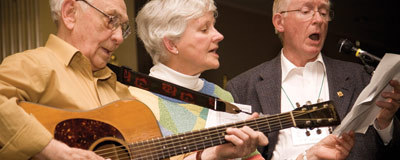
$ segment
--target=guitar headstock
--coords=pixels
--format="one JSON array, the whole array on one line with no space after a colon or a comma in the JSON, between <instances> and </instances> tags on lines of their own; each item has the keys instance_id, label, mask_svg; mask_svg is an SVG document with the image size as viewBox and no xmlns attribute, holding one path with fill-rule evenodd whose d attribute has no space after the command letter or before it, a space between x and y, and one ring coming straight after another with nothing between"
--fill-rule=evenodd
<instances>
[{"instance_id":1,"label":"guitar headstock","mask_svg":"<svg viewBox=\"0 0 400 160\"><path fill-rule=\"evenodd\" d=\"M295 123L295 127L302 128L311 128L329 126L339 125L340 123L340 119L338 114L332 101L324 101L326 102L322 102L314 104L304 105L292 111L293 115L293 119Z\"/></svg>"}]
</instances>

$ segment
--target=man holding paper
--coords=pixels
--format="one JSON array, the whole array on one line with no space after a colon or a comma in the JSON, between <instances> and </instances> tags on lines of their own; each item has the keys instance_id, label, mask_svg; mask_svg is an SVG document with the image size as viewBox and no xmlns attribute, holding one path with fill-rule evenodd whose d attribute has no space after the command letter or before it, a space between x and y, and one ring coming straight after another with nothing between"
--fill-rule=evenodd
<instances>
[{"instance_id":1,"label":"man holding paper","mask_svg":"<svg viewBox=\"0 0 400 160\"><path fill-rule=\"evenodd\" d=\"M325 56L321 53L327 34L328 24L333 18L330 0L274 0L272 22L278 35L281 40L283 47L279 55L275 58L243 73L228 82L227 89L233 95L235 102L251 105L254 112L260 112L264 114L275 114L295 109L297 102L301 105L309 101L313 102L333 100L342 120L351 109L358 96L370 80L370 76L361 65L337 60ZM390 85L396 88L389 92L384 92L381 96L385 99L375 103L382 108L377 116L374 124L370 126L365 135L356 134L355 143L347 159L381 159L387 151L394 152L400 142L399 120L394 116L399 107L400 93L400 85L398 81L391 81ZM304 157L308 157L310 147L321 139L330 134L329 128L324 128L309 130L302 130L290 128L274 133L268 134L269 145L258 150L268 159L296 159L299 153L303 153Z\"/></svg>"}]
</instances>

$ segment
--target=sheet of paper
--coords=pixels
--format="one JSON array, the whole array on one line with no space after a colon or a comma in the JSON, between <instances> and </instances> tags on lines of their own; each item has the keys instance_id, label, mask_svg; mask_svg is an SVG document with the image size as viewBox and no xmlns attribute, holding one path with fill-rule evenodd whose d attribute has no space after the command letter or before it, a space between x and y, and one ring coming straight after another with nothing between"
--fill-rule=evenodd
<instances>
[{"instance_id":1,"label":"sheet of paper","mask_svg":"<svg viewBox=\"0 0 400 160\"><path fill-rule=\"evenodd\" d=\"M236 122L246 120L250 115L243 113L236 114L232 114L224 112L220 112L212 110L209 110L209 112L206 124L206 128L210 127L217 126L224 124ZM240 109L249 113L253 113L251 111L251 106L249 105L240 104L236 103L232 103Z\"/></svg>"},{"instance_id":2,"label":"sheet of paper","mask_svg":"<svg viewBox=\"0 0 400 160\"><path fill-rule=\"evenodd\" d=\"M400 81L400 55L387 53L382 59L376 69L369 84L366 86L357 99L352 109L346 116L342 121L340 125L334 130L333 134L338 135L352 130L355 132L364 134L370 125L374 122L375 118L378 114L382 108L377 107L375 102L384 99L380 96L382 92L394 90L389 84L390 80L394 79L395 80Z\"/></svg>"}]
</instances>

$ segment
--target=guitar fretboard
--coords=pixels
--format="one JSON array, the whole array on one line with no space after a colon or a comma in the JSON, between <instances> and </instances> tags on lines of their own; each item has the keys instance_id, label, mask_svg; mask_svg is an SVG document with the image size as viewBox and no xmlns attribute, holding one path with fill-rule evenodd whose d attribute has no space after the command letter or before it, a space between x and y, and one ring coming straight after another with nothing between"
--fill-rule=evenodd
<instances>
[{"instance_id":1,"label":"guitar fretboard","mask_svg":"<svg viewBox=\"0 0 400 160\"><path fill-rule=\"evenodd\" d=\"M228 124L221 126L208 128L200 130L160 138L134 143L129 145L130 150L132 154L133 159L163 159L182 154L204 149L222 144L228 143L224 137L226 133L226 129L230 127L239 128L244 126L248 126L254 130L263 132L264 134L275 131L295 126L294 122L292 118L292 112L288 112L280 114L262 117L257 119Z\"/></svg>"}]
</instances>

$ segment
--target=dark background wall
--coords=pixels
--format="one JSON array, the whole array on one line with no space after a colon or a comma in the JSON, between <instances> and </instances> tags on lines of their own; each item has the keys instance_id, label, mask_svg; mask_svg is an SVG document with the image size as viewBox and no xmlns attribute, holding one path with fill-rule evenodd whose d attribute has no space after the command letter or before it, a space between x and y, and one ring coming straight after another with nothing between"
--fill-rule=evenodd
<instances>
[{"instance_id":1,"label":"dark background wall","mask_svg":"<svg viewBox=\"0 0 400 160\"><path fill-rule=\"evenodd\" d=\"M281 45L279 39L274 33L274 29L271 20L272 16L272 0L215 0L217 5L219 15L217 19L216 27L226 38L221 42L219 52L221 65L219 69L207 71L202 74L204 78L219 85L224 86L226 81L243 72L263 62L271 59L280 53ZM373 0L336 0L332 1L335 14L335 18L329 25L328 36L323 49L322 53L330 57L358 63L361 63L359 59L351 55L339 54L337 44L340 38L346 38L350 40L354 43L358 41L359 47L381 58L386 53L400 53L400 46L397 38L399 35L399 13L394 7L393 2ZM144 50L142 42L138 41L138 67L140 72L147 73L152 65L151 59ZM137 12L146 1L146 0L136 0Z\"/></svg>"}]
</instances>

